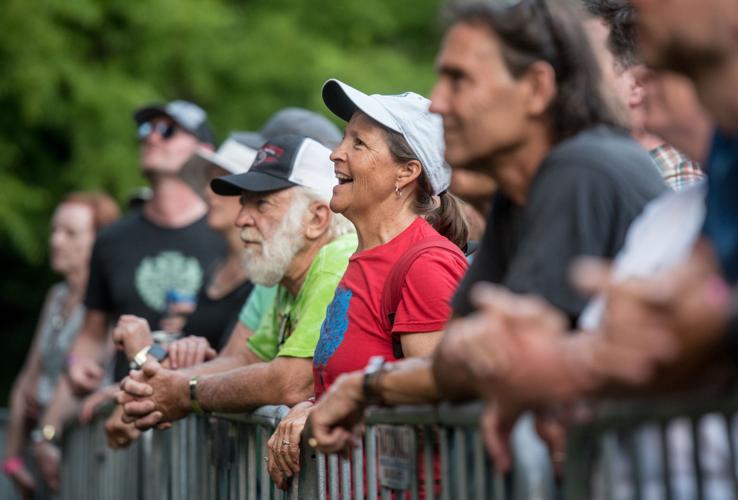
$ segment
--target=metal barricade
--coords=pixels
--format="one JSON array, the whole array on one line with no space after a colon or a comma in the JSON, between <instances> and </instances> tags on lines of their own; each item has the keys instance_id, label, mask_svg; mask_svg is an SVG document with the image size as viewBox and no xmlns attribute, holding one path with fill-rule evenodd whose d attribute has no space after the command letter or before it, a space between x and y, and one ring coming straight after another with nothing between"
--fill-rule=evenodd
<instances>
[{"instance_id":1,"label":"metal barricade","mask_svg":"<svg viewBox=\"0 0 738 500\"><path fill-rule=\"evenodd\" d=\"M372 408L367 412L365 436L349 456L327 455L303 449L303 464L310 460L317 475L317 481L309 487L303 484L301 498L338 499L367 498L371 500L395 498L458 499L487 499L504 500L513 498L506 478L494 473L479 432L478 423L482 408L480 403L461 406L412 406L392 408Z\"/></svg>"},{"instance_id":2,"label":"metal barricade","mask_svg":"<svg viewBox=\"0 0 738 500\"><path fill-rule=\"evenodd\" d=\"M719 392L703 391L698 394L634 401L618 401L602 405L597 418L591 423L570 429L567 451L565 492L567 500L613 499L718 500L738 498L738 468L736 460L736 417L738 413L738 394L725 394L724 390Z\"/></svg>"}]
</instances>

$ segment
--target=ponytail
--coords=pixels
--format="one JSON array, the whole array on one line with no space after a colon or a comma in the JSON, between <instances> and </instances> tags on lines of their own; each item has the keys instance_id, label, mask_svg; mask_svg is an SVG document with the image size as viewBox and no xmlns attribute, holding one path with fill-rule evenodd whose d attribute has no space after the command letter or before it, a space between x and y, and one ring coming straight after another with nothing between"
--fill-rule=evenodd
<instances>
[{"instance_id":1,"label":"ponytail","mask_svg":"<svg viewBox=\"0 0 738 500\"><path fill-rule=\"evenodd\" d=\"M415 207L418 213L423 216L436 231L463 250L466 248L470 235L469 225L462 207L462 201L454 195L445 191L436 197L432 195L430 184L423 172L419 179Z\"/></svg>"}]
</instances>

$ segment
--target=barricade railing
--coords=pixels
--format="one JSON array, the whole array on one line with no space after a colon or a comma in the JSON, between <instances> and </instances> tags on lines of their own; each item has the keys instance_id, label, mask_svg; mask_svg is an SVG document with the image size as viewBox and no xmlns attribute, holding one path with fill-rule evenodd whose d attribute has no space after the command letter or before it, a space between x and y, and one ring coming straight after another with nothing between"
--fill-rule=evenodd
<instances>
[{"instance_id":1,"label":"barricade railing","mask_svg":"<svg viewBox=\"0 0 738 500\"><path fill-rule=\"evenodd\" d=\"M591 423L574 427L569 431L565 477L565 496L567 500L614 499L680 500L725 499L738 499L738 468L736 458L736 430L738 411L738 392L723 387L715 390L703 390L695 394L604 403L600 406L597 418Z\"/></svg>"},{"instance_id":2,"label":"barricade railing","mask_svg":"<svg viewBox=\"0 0 738 500\"><path fill-rule=\"evenodd\" d=\"M370 409L367 414L365 435L349 456L323 455L302 443L300 475L292 481L289 493L279 492L269 478L265 462L267 438L289 409L282 406L264 407L246 415L193 416L176 423L170 431L148 431L127 450L115 451L107 447L103 428L105 416L101 415L88 426L71 426L64 434L61 500L98 500L307 499L334 500L354 498L383 499L484 499L505 500L532 497L515 490L513 476L496 474L484 448L478 425L482 405L476 403L462 406L445 405ZM573 428L569 436L563 497L569 500L606 499L738 498L735 430L738 395L716 399L621 402L605 407L594 422ZM534 498L557 498L561 494L550 488Z\"/></svg>"}]
</instances>

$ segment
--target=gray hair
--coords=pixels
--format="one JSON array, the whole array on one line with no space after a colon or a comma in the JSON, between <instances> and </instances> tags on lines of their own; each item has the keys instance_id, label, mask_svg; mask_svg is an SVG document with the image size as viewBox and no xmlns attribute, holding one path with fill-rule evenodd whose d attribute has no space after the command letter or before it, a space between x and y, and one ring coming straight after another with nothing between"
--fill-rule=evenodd
<instances>
[{"instance_id":1,"label":"gray hair","mask_svg":"<svg viewBox=\"0 0 738 500\"><path fill-rule=\"evenodd\" d=\"M328 205L331 197L327 197L326 194L312 188L301 186L296 186L294 190L293 204L300 203L304 205L304 212L311 202L319 202ZM355 228L353 224L342 215L331 212L331 222L330 227L331 235L335 238L346 234L355 233Z\"/></svg>"}]
</instances>

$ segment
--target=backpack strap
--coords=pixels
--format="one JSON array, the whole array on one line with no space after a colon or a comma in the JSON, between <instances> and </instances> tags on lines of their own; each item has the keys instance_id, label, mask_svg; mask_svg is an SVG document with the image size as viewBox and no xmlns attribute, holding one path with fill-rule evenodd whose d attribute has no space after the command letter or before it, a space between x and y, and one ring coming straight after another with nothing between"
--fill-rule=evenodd
<instances>
[{"instance_id":1,"label":"backpack strap","mask_svg":"<svg viewBox=\"0 0 738 500\"><path fill-rule=\"evenodd\" d=\"M439 248L449 252L455 253L459 251L457 247L446 238L440 235L436 237L428 237L415 243L398 259L391 269L385 282L384 286L380 313L385 331L391 333L407 273L412 265L419 256L431 248ZM393 355L398 359L404 357L400 340L397 336L392 335Z\"/></svg>"}]
</instances>

